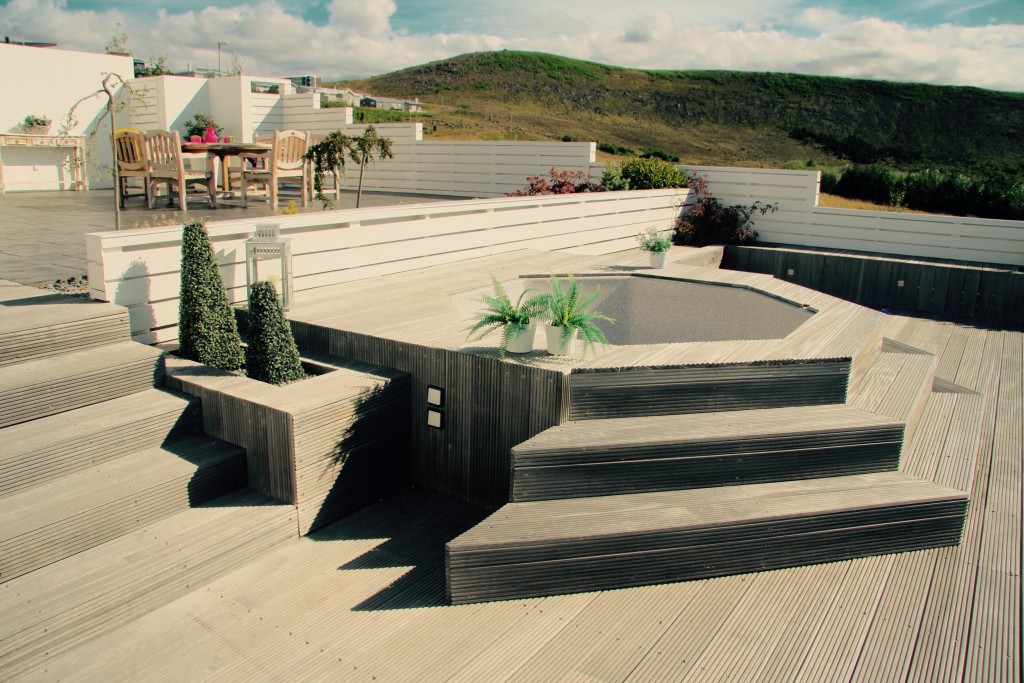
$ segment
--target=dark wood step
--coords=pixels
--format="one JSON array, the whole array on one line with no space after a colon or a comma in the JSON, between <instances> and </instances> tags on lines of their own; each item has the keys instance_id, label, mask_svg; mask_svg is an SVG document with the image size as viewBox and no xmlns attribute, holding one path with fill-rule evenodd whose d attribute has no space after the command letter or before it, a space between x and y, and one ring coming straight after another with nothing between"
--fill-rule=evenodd
<instances>
[{"instance_id":1,"label":"dark wood step","mask_svg":"<svg viewBox=\"0 0 1024 683\"><path fill-rule=\"evenodd\" d=\"M63 295L27 287L12 287L0 301L0 366L13 364L87 348L92 348L130 340L130 333L128 310L122 306Z\"/></svg>"},{"instance_id":2,"label":"dark wood step","mask_svg":"<svg viewBox=\"0 0 1024 683\"><path fill-rule=\"evenodd\" d=\"M48 659L182 597L297 536L294 508L245 489L150 524L127 535L9 581L0 593L0 668L6 679L43 666Z\"/></svg>"},{"instance_id":3,"label":"dark wood step","mask_svg":"<svg viewBox=\"0 0 1024 683\"><path fill-rule=\"evenodd\" d=\"M570 376L570 420L581 420L771 408L793 406L845 403L851 363L849 358L806 361L778 361L749 364L733 364L575 371Z\"/></svg>"},{"instance_id":4,"label":"dark wood step","mask_svg":"<svg viewBox=\"0 0 1024 683\"><path fill-rule=\"evenodd\" d=\"M0 513L0 583L7 581L111 540L152 522L202 504L244 486L246 481L245 450L210 437L199 436L138 452L4 498Z\"/></svg>"},{"instance_id":5,"label":"dark wood step","mask_svg":"<svg viewBox=\"0 0 1024 683\"><path fill-rule=\"evenodd\" d=\"M590 496L601 496L772 481L827 477L898 469L904 424L843 405L827 405L713 413L575 421L553 427L512 448L511 502Z\"/></svg>"},{"instance_id":6,"label":"dark wood step","mask_svg":"<svg viewBox=\"0 0 1024 683\"><path fill-rule=\"evenodd\" d=\"M0 428L28 421L139 392L162 383L164 374L163 352L136 342L127 341L98 348L91 348L0 367Z\"/></svg>"},{"instance_id":7,"label":"dark wood step","mask_svg":"<svg viewBox=\"0 0 1024 683\"><path fill-rule=\"evenodd\" d=\"M508 504L446 546L447 592L453 604L581 592L703 578L958 544L968 501L964 493L892 471L832 478L677 491Z\"/></svg>"},{"instance_id":8,"label":"dark wood step","mask_svg":"<svg viewBox=\"0 0 1024 683\"><path fill-rule=\"evenodd\" d=\"M157 447L185 437L202 434L202 418L201 405L198 399L166 390L156 388L0 429L0 441L4 446L0 453L0 497L7 496L132 453L140 450Z\"/></svg>"}]
</instances>

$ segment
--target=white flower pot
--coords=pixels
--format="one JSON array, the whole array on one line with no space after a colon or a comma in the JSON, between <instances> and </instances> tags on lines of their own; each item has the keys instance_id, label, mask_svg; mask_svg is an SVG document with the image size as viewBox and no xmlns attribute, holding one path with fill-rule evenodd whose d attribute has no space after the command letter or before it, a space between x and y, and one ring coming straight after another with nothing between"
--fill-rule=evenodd
<instances>
[{"instance_id":1,"label":"white flower pot","mask_svg":"<svg viewBox=\"0 0 1024 683\"><path fill-rule=\"evenodd\" d=\"M518 336L510 340L506 349L507 353L523 354L533 351L536 331L536 322L531 322L526 328L522 330Z\"/></svg>"},{"instance_id":2,"label":"white flower pot","mask_svg":"<svg viewBox=\"0 0 1024 683\"><path fill-rule=\"evenodd\" d=\"M553 355L571 355L575 353L576 349L576 342L578 333L578 329L574 329L571 337L563 346L561 337L563 328L558 326L553 326L549 324L545 326L547 346L547 351Z\"/></svg>"},{"instance_id":3,"label":"white flower pot","mask_svg":"<svg viewBox=\"0 0 1024 683\"><path fill-rule=\"evenodd\" d=\"M654 269L663 269L666 267L668 251L663 252L650 252L650 267Z\"/></svg>"}]
</instances>

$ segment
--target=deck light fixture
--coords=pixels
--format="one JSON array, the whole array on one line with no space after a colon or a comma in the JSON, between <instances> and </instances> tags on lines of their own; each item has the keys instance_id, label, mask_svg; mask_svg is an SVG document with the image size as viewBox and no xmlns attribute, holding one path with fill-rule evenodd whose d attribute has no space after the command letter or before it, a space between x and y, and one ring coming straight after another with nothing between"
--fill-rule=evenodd
<instances>
[{"instance_id":1,"label":"deck light fixture","mask_svg":"<svg viewBox=\"0 0 1024 683\"><path fill-rule=\"evenodd\" d=\"M256 225L256 234L245 242L246 260L246 277L247 293L252 284L260 280L268 280L274 284L281 299L283 309L288 310L292 297L293 278L290 239L281 239L280 234L280 223L261 223Z\"/></svg>"}]
</instances>

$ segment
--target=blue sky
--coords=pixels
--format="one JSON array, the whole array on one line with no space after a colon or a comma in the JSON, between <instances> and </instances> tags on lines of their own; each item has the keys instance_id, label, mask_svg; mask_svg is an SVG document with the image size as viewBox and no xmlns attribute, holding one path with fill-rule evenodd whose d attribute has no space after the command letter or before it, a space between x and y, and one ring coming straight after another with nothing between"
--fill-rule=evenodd
<instances>
[{"instance_id":1,"label":"blue sky","mask_svg":"<svg viewBox=\"0 0 1024 683\"><path fill-rule=\"evenodd\" d=\"M172 3L149 0L6 0L0 2L0 33L13 39L57 42L61 48L101 52L120 21L136 56L146 59L166 54L170 67L217 66L217 41L228 41L222 55L225 67L234 59L248 73L266 75L317 73L328 79L370 76L467 52L497 49L537 50L624 66L664 69L727 69L792 72L961 85L1024 91L1024 0L628 0L590 0L586 2L539 0L275 0L238 1L178 0Z\"/></svg>"}]
</instances>

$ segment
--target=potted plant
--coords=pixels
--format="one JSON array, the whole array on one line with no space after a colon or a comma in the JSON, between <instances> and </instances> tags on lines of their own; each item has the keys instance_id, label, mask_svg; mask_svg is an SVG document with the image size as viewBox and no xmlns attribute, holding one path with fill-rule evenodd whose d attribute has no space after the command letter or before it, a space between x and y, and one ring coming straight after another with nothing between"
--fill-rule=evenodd
<instances>
[{"instance_id":1,"label":"potted plant","mask_svg":"<svg viewBox=\"0 0 1024 683\"><path fill-rule=\"evenodd\" d=\"M479 339L495 329L501 329L501 337L499 343L499 354L504 360L506 352L518 354L532 352L536 328L536 319L546 308L546 297L542 295L527 296L533 290L527 289L522 292L514 304L499 281L492 275L494 295L483 295L481 301L486 307L477 312L477 321L470 329L466 339Z\"/></svg>"},{"instance_id":2,"label":"potted plant","mask_svg":"<svg viewBox=\"0 0 1024 683\"><path fill-rule=\"evenodd\" d=\"M194 112L192 119L186 121L184 125L187 141L197 137L204 142L208 136L214 138L222 133L223 128L218 126L211 116L203 112Z\"/></svg>"},{"instance_id":3,"label":"potted plant","mask_svg":"<svg viewBox=\"0 0 1024 683\"><path fill-rule=\"evenodd\" d=\"M592 310L594 303L599 296L599 289L585 296L573 274L570 273L567 286L563 288L562 283L553 275L550 280L551 291L543 297L548 319L546 330L548 352L554 355L572 355L575 351L576 338L582 339L584 356L588 349L594 349L596 342L604 345L608 343L604 334L597 326L595 321L602 320L614 323L613 319L597 311Z\"/></svg>"},{"instance_id":4,"label":"potted plant","mask_svg":"<svg viewBox=\"0 0 1024 683\"><path fill-rule=\"evenodd\" d=\"M641 250L649 253L650 257L650 267L656 269L663 269L667 261L667 253L671 246L671 238L667 235L660 234L655 227L651 226L644 232L636 236Z\"/></svg>"},{"instance_id":5,"label":"potted plant","mask_svg":"<svg viewBox=\"0 0 1024 683\"><path fill-rule=\"evenodd\" d=\"M35 134L44 135L48 133L51 125L51 119L44 115L40 116L32 114L25 116L21 124L22 131L28 134Z\"/></svg>"}]
</instances>

